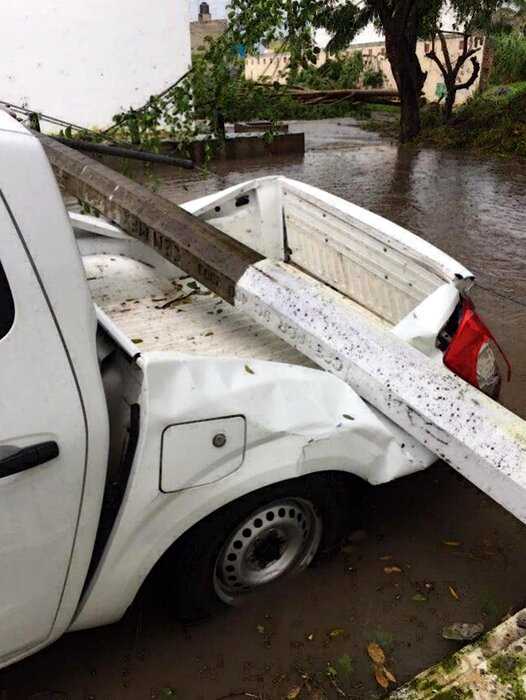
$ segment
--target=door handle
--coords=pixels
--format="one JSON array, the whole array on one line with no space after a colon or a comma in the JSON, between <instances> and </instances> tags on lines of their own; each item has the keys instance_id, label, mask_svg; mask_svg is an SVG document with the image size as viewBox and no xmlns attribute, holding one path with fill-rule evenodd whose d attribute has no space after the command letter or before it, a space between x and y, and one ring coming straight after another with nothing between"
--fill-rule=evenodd
<instances>
[{"instance_id":1,"label":"door handle","mask_svg":"<svg viewBox=\"0 0 526 700\"><path fill-rule=\"evenodd\" d=\"M4 458L0 459L0 478L16 474L26 470L45 463L59 456L59 449L58 444L54 441L47 441L22 448L16 452Z\"/></svg>"}]
</instances>

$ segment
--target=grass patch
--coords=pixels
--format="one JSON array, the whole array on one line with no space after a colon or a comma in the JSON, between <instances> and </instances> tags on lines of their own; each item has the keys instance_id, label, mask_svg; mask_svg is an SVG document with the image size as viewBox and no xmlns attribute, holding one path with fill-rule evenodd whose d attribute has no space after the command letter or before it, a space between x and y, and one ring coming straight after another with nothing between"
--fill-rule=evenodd
<instances>
[{"instance_id":1,"label":"grass patch","mask_svg":"<svg viewBox=\"0 0 526 700\"><path fill-rule=\"evenodd\" d=\"M511 83L523 80L526 80L526 40L520 33L512 33L508 34L500 34L493 37L492 42L494 50L494 60L491 78L492 83L496 84Z\"/></svg>"},{"instance_id":2,"label":"grass patch","mask_svg":"<svg viewBox=\"0 0 526 700\"><path fill-rule=\"evenodd\" d=\"M526 156L526 81L509 85L492 87L485 92L474 97L456 111L448 125L443 124L441 114L437 107L432 105L423 111L423 126L420 142L447 148L469 148L496 154Z\"/></svg>"},{"instance_id":3,"label":"grass patch","mask_svg":"<svg viewBox=\"0 0 526 700\"><path fill-rule=\"evenodd\" d=\"M444 124L441 109L435 104L427 105L422 110L422 130L416 144L455 149L471 149L481 152L505 156L507 155L526 156L526 80L516 83L491 87L483 93L477 94L464 105L458 108L448 124ZM390 120L370 119L363 127L369 130L376 131L396 139L400 128L394 114Z\"/></svg>"}]
</instances>

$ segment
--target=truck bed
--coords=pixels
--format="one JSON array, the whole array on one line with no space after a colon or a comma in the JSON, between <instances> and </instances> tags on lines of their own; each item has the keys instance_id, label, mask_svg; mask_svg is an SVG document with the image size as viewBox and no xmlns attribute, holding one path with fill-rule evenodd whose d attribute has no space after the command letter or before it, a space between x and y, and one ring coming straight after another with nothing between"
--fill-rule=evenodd
<instances>
[{"instance_id":1,"label":"truck bed","mask_svg":"<svg viewBox=\"0 0 526 700\"><path fill-rule=\"evenodd\" d=\"M362 209L314 188L280 177L269 177L247 182L181 206L188 211L268 259L278 260L287 268L298 270L320 281L338 293L338 303L375 327L389 330L398 324L445 282L460 287L459 278L469 280L472 274L449 257L410 233ZM127 337L131 337L143 351L162 350L218 356L236 356L312 366L312 362L260 322L234 305L227 303L149 247L107 223L73 215L73 221L94 300Z\"/></svg>"},{"instance_id":2,"label":"truck bed","mask_svg":"<svg viewBox=\"0 0 526 700\"><path fill-rule=\"evenodd\" d=\"M82 256L93 300L111 319L122 332L133 340L142 351L172 351L213 356L232 356L265 360L315 367L313 362L244 313L231 306L190 277L181 272L170 278L164 276L151 266L122 255L99 254ZM351 300L344 301L376 325L389 328L389 324L385 323L375 315Z\"/></svg>"},{"instance_id":3,"label":"truck bed","mask_svg":"<svg viewBox=\"0 0 526 700\"><path fill-rule=\"evenodd\" d=\"M120 329L137 344L142 351L172 351L203 354L213 356L234 356L262 359L309 366L313 366L310 360L254 321L247 315L235 309L186 275L170 279L160 276L150 266L126 257L109 255L92 255L83 258L89 284L93 299Z\"/></svg>"}]
</instances>

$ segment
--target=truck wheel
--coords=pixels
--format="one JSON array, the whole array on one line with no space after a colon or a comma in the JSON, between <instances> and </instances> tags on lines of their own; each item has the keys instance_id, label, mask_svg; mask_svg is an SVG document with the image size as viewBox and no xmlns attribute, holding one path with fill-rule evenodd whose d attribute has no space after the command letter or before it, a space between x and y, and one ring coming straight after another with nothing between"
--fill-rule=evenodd
<instances>
[{"instance_id":1,"label":"truck wheel","mask_svg":"<svg viewBox=\"0 0 526 700\"><path fill-rule=\"evenodd\" d=\"M335 547L347 533L352 525L348 479L339 475L320 474L282 482L247 495L222 508L191 529L176 545L168 560L171 574L175 579L171 594L175 594L174 602L179 620L190 621L205 618L223 605L237 605L260 588L300 572L309 565L316 555Z\"/></svg>"}]
</instances>

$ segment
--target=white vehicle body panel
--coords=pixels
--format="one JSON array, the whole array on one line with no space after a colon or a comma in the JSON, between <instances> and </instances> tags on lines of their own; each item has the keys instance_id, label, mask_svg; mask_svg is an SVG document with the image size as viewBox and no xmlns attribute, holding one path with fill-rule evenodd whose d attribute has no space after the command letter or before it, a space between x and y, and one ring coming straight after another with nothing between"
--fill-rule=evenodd
<instances>
[{"instance_id":1,"label":"white vehicle body panel","mask_svg":"<svg viewBox=\"0 0 526 700\"><path fill-rule=\"evenodd\" d=\"M8 334L0 340L0 454L48 440L56 440L60 451L59 458L0 480L0 556L2 561L0 620L0 665L10 663L53 641L67 629L76 610L92 554L104 486L108 448L108 424L95 347L96 320L78 253L58 187L39 142L0 110L0 260L5 268L15 303L15 322ZM64 295L64 271L67 270L67 291Z\"/></svg>"},{"instance_id":2,"label":"white vehicle body panel","mask_svg":"<svg viewBox=\"0 0 526 700\"><path fill-rule=\"evenodd\" d=\"M102 560L90 585L72 629L77 629L109 623L123 615L147 574L166 549L191 526L230 501L263 486L310 473L326 470L348 471L376 484L428 466L434 457L417 443L403 434L361 400L351 388L328 373L302 367L257 360L250 361L251 372L246 372L246 360L204 357L152 352L143 354L137 362L145 374L140 398L141 410L140 439L121 511ZM202 470L177 493L160 493L159 482L162 434L168 425L234 415L242 411L246 424L246 443L242 463L227 476L202 486L195 485L204 478ZM162 453L163 462L176 471L182 455ZM216 465L210 464L212 478Z\"/></svg>"}]
</instances>

